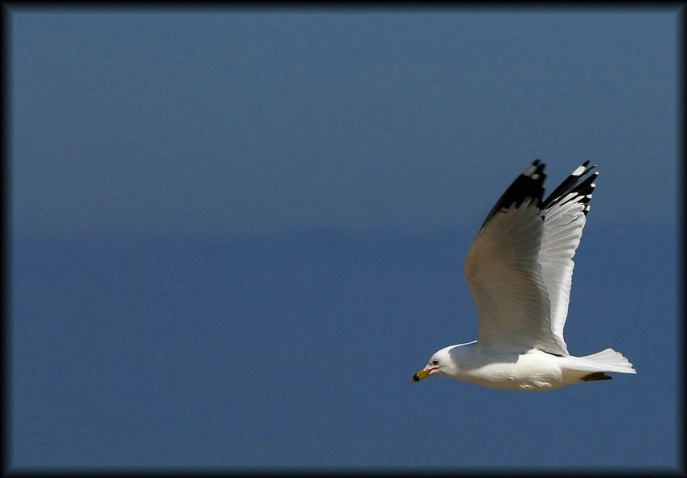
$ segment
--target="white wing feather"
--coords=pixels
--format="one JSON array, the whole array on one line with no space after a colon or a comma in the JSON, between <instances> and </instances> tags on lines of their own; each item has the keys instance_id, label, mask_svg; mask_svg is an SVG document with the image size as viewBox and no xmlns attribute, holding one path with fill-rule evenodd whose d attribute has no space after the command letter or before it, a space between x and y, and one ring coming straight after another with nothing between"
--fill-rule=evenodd
<instances>
[{"instance_id":1,"label":"white wing feather","mask_svg":"<svg viewBox=\"0 0 687 478\"><path fill-rule=\"evenodd\" d=\"M574 264L573 258L580 243L583 230L586 223L586 216L598 173L594 173L583 181L579 180L594 167L587 167L587 161L570 175L551 195L544 204L545 212L544 228L539 257L543 277L551 304L551 321L552 333L567 354L567 348L563 338L563 331L567 317Z\"/></svg>"},{"instance_id":2,"label":"white wing feather","mask_svg":"<svg viewBox=\"0 0 687 478\"><path fill-rule=\"evenodd\" d=\"M493 347L505 350L525 350L536 347L555 353L561 352L551 333L550 318L550 305L540 266L537 261L542 237L543 223L538 205L532 199L518 207L511 208L505 213L494 216L480 231L474 241L465 263L465 274L477 306L479 320L478 343L485 347Z\"/></svg>"},{"instance_id":3,"label":"white wing feather","mask_svg":"<svg viewBox=\"0 0 687 478\"><path fill-rule=\"evenodd\" d=\"M465 262L465 274L477 306L479 321L478 343L484 347L514 350L540 349L553 354L567 356L568 352L563 337L563 330L567 313L574 264L572 258L581 238L596 173L580 183L579 179L590 170L586 163L578 168L542 203L545 164L536 161L515 180L494 207L474 240Z\"/></svg>"}]
</instances>

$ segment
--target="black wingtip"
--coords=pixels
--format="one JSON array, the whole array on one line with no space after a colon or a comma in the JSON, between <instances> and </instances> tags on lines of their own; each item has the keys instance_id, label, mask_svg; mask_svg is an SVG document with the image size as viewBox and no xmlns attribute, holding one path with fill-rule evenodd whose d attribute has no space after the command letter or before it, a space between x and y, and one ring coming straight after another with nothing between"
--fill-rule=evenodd
<instances>
[{"instance_id":1,"label":"black wingtip","mask_svg":"<svg viewBox=\"0 0 687 478\"><path fill-rule=\"evenodd\" d=\"M535 159L513 182L506 190L494 206L487 216L482 227L495 215L500 211L510 209L514 204L517 208L528 199L534 199L537 205L543 204L544 182L546 178L545 168L546 164L537 159Z\"/></svg>"},{"instance_id":2,"label":"black wingtip","mask_svg":"<svg viewBox=\"0 0 687 478\"><path fill-rule=\"evenodd\" d=\"M558 203L564 198L569 197L565 202L572 201L579 201L584 207L583 213L586 215L589 211L590 207L589 205L595 185L595 181L600 172L596 171L585 178L596 166L595 165L589 166L589 161L587 160L565 179L547 198L543 203L542 208L546 210Z\"/></svg>"}]
</instances>

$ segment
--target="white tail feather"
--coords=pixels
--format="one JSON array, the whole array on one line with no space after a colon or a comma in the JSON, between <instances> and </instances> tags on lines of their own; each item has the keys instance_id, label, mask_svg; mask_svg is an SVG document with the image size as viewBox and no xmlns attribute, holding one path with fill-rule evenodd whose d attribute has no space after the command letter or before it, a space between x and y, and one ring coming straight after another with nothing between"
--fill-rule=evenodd
<instances>
[{"instance_id":1,"label":"white tail feather","mask_svg":"<svg viewBox=\"0 0 687 478\"><path fill-rule=\"evenodd\" d=\"M636 373L636 371L626 357L611 348L608 348L597 353L581 357L574 357L570 356L566 357L567 364L571 369L594 372Z\"/></svg>"}]
</instances>

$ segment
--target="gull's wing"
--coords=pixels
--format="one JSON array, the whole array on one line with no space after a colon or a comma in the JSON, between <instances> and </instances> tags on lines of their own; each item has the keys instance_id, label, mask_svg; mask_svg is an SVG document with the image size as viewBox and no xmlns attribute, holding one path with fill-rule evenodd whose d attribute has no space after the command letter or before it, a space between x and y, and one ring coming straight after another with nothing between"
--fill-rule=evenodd
<instances>
[{"instance_id":1,"label":"gull's wing","mask_svg":"<svg viewBox=\"0 0 687 478\"><path fill-rule=\"evenodd\" d=\"M476 303L479 317L478 343L482 346L510 350L525 350L535 347L554 354L567 355L565 344L552 333L551 320L551 306L540 264L538 260L544 231L544 214L541 208L546 175L544 171L545 165L536 159L508 188L490 212L473 242L465 262L465 275Z\"/></svg>"},{"instance_id":2,"label":"gull's wing","mask_svg":"<svg viewBox=\"0 0 687 478\"><path fill-rule=\"evenodd\" d=\"M574 264L572 259L580 242L588 211L598 172L595 172L584 178L595 166L588 167L589 161L586 161L571 174L544 202L542 206L545 216L539 261L545 286L550 300L552 333L567 355L567 351L563 337L563 331L567 315Z\"/></svg>"}]
</instances>

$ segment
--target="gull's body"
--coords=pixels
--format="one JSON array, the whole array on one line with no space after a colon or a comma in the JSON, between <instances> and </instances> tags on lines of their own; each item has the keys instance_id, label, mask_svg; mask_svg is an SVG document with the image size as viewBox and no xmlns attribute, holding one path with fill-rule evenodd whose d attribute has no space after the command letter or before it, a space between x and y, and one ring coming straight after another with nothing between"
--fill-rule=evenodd
<instances>
[{"instance_id":1,"label":"gull's body","mask_svg":"<svg viewBox=\"0 0 687 478\"><path fill-rule=\"evenodd\" d=\"M612 378L604 372L636 373L625 357L610 348L592 355L576 357L570 355L562 335L567 316L575 250L579 244L598 172L585 177L593 168L586 162L578 168L544 201L545 165L536 159L510 186L492 209L474 240L465 262L465 274L477 306L479 320L478 341L445 347L434 354L425 368L413 377L414 382L431 375L439 375L497 388L520 390L548 390L585 381L606 380Z\"/></svg>"}]
</instances>

